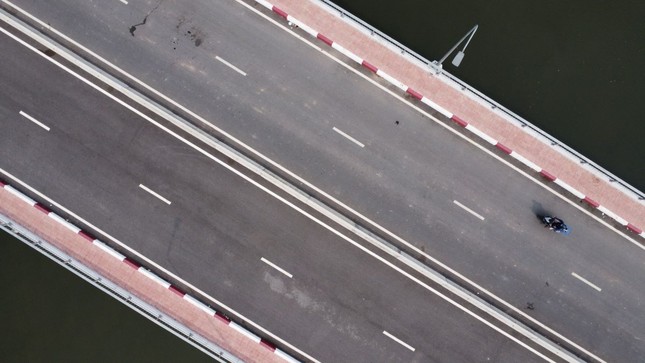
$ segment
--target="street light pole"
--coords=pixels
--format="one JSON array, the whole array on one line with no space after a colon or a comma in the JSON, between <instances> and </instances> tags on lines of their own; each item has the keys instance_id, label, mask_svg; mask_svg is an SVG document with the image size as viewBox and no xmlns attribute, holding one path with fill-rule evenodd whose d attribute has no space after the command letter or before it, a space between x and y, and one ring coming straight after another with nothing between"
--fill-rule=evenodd
<instances>
[{"instance_id":1,"label":"street light pole","mask_svg":"<svg viewBox=\"0 0 645 363\"><path fill-rule=\"evenodd\" d=\"M431 64L435 70L436 74L440 74L442 70L442 64L449 55L469 36L468 40L462 50L458 52L454 59L453 59L452 63L455 67L459 66L465 55L465 50L475 33L478 28L478 25L475 25L472 29L461 38L439 61L433 61Z\"/></svg>"}]
</instances>

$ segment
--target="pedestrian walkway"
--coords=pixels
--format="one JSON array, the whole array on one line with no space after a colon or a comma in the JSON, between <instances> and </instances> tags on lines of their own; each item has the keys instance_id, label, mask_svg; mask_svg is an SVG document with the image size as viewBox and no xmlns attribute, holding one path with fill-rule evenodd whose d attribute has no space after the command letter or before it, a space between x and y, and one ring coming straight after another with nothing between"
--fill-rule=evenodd
<instances>
[{"instance_id":1,"label":"pedestrian walkway","mask_svg":"<svg viewBox=\"0 0 645 363\"><path fill-rule=\"evenodd\" d=\"M565 146L554 142L547 134L504 113L501 108L476 94L477 90L469 90L446 74L438 74L425 64L349 18L320 0L255 0L260 4L357 62L396 86L404 93L434 107L456 122L534 170L543 177L570 192L588 207L598 209L605 215L611 217L624 227L626 234L643 242L635 235L645 236L645 200L635 192L621 186L611 176L597 170L587 161L568 151Z\"/></svg>"}]
</instances>

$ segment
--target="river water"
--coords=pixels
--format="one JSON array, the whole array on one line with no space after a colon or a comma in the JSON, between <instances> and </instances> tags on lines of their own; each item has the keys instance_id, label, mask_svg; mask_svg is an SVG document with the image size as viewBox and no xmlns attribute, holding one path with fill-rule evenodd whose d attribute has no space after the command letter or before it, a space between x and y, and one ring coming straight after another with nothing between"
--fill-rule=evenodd
<instances>
[{"instance_id":1,"label":"river water","mask_svg":"<svg viewBox=\"0 0 645 363\"><path fill-rule=\"evenodd\" d=\"M645 133L645 67L645 0L604 1L596 0L531 1L525 0L461 0L441 1L419 0L337 0L336 3L430 60L439 60L475 23L479 26L460 67L455 69L447 59L443 66L449 71L532 123L548 132L640 190L645 190L645 144L642 140ZM3 337L0 341L0 356L3 362L208 362L208 357L78 278L4 232L0 232L0 281L3 291L0 295L0 320L3 324Z\"/></svg>"}]
</instances>

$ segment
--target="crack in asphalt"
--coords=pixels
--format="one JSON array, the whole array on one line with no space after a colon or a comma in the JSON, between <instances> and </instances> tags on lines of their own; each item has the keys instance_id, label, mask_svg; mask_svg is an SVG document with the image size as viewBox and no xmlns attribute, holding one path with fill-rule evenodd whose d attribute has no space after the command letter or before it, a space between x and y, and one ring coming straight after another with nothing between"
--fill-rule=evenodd
<instances>
[{"instance_id":1,"label":"crack in asphalt","mask_svg":"<svg viewBox=\"0 0 645 363\"><path fill-rule=\"evenodd\" d=\"M143 18L142 22L138 24L132 25L129 29L130 34L134 37L136 35L134 34L138 26L145 25L149 16L158 9L161 4L162 4L164 0L160 0L154 8Z\"/></svg>"}]
</instances>

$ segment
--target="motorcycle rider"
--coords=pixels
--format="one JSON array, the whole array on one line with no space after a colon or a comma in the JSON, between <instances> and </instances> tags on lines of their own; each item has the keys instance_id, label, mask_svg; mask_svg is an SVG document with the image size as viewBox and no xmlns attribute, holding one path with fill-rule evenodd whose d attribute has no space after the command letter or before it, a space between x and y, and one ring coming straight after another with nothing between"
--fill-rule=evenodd
<instances>
[{"instance_id":1,"label":"motorcycle rider","mask_svg":"<svg viewBox=\"0 0 645 363\"><path fill-rule=\"evenodd\" d=\"M556 217L553 217L549 224L549 227L555 231L560 231L564 229L564 222L560 219Z\"/></svg>"}]
</instances>

